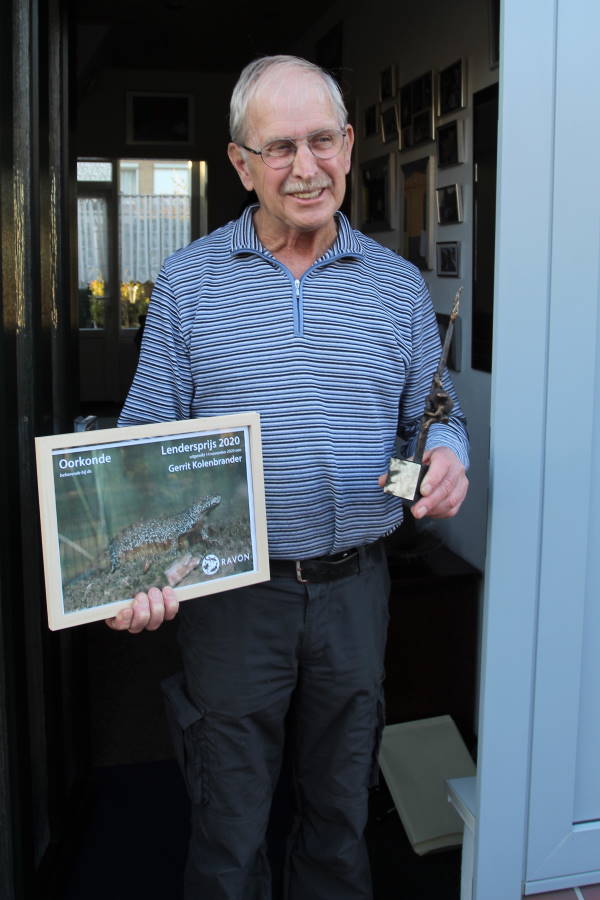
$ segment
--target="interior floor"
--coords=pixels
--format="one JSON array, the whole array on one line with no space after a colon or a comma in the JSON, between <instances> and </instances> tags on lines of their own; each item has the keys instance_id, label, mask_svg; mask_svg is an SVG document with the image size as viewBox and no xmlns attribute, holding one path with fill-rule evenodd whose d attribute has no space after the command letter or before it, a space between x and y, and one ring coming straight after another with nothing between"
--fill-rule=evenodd
<instances>
[{"instance_id":1,"label":"interior floor","mask_svg":"<svg viewBox=\"0 0 600 900\"><path fill-rule=\"evenodd\" d=\"M100 767L94 773L88 819L82 832L80 842L66 877L60 900L106 900L107 896L114 900L177 900L181 895L181 885L187 839L187 799L176 764L172 759L159 762ZM375 900L458 900L460 893L460 851L450 850L418 857L411 848L397 814L387 812L393 804L383 781L380 788L372 794L366 837L372 868ZM273 900L281 900L281 842L272 835L270 843L274 881ZM285 814L275 807L271 834L277 835L278 817Z\"/></svg>"},{"instance_id":2,"label":"interior floor","mask_svg":"<svg viewBox=\"0 0 600 900\"><path fill-rule=\"evenodd\" d=\"M92 759L92 772L82 825L57 900L129 900L142 897L146 900L177 900L181 895L181 884L188 834L188 803L181 777L171 750L158 682L179 668L174 622L155 632L132 636L111 631L101 622L86 627ZM460 850L443 851L425 856L416 855L407 838L384 781L380 777L380 788L372 792L366 836L372 865L376 900L458 900L460 889ZM269 841L274 880L273 900L281 898L281 878L285 834L291 810L285 771L274 801Z\"/></svg>"}]
</instances>

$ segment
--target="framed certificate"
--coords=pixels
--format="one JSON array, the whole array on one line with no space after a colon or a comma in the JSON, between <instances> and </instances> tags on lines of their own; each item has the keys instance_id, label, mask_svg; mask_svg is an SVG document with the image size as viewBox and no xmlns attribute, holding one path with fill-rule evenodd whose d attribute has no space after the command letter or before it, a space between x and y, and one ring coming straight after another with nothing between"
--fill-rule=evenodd
<instances>
[{"instance_id":1,"label":"framed certificate","mask_svg":"<svg viewBox=\"0 0 600 900\"><path fill-rule=\"evenodd\" d=\"M125 427L36 438L38 488L49 627L53 630L111 617L130 604L135 594L150 587L171 585L181 601L269 579L268 553L259 415L255 412L235 415Z\"/></svg>"}]
</instances>

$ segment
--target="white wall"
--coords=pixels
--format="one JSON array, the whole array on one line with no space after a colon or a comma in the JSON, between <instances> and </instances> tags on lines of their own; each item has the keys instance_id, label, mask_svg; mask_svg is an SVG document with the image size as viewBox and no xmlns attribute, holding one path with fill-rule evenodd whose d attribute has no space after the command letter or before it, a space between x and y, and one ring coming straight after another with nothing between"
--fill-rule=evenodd
<instances>
[{"instance_id":1,"label":"white wall","mask_svg":"<svg viewBox=\"0 0 600 900\"><path fill-rule=\"evenodd\" d=\"M488 5L484 0L423 0L419 3L391 3L387 0L371 0L366 15L364 0L355 0L333 7L314 29L303 49L311 53L315 43L336 22L343 20L344 44L344 79L352 88L354 108L351 113L357 133L353 179L353 224L361 227L359 164L384 155L395 145L382 143L379 137L363 137L364 108L378 101L379 72L392 63L396 63L399 87L431 69L438 71L462 57L467 63L467 108L441 121L459 118L464 121L465 163L452 168L435 169L435 187L456 182L462 185L464 221L459 225L434 226L434 241L457 240L461 242L461 279L439 278L434 271L424 272L437 312L448 312L456 290L461 284L462 354L461 372L452 374L468 420L472 446L469 495L457 520L428 525L439 531L452 549L477 567L483 568L485 559L488 477L490 375L470 368L471 323L472 209L472 94L498 81L498 69L490 67ZM391 231L372 234L375 239L397 251L401 245L401 199L398 188L394 187ZM398 185L399 166L435 152L433 143L402 152L393 149L394 185Z\"/></svg>"}]
</instances>

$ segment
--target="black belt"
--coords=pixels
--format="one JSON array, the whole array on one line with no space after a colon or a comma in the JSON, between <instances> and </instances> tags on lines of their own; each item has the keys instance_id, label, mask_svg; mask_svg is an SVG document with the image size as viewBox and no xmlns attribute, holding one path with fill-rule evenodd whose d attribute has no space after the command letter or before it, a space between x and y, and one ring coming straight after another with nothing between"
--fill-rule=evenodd
<instances>
[{"instance_id":1,"label":"black belt","mask_svg":"<svg viewBox=\"0 0 600 900\"><path fill-rule=\"evenodd\" d=\"M334 581L344 577L359 574L360 570L358 549L354 548L335 554L301 560L281 559L269 559L271 577L291 577L302 583L314 583Z\"/></svg>"}]
</instances>

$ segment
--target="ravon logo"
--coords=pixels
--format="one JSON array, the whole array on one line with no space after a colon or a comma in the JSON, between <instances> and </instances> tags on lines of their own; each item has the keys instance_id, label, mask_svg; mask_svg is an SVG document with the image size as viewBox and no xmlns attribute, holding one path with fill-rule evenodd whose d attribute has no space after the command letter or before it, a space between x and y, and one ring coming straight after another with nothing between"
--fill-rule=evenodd
<instances>
[{"instance_id":1,"label":"ravon logo","mask_svg":"<svg viewBox=\"0 0 600 900\"><path fill-rule=\"evenodd\" d=\"M217 556L213 554L209 554L203 558L201 565L203 573L207 575L213 575L217 573L219 569L220 565L219 560Z\"/></svg>"}]
</instances>

